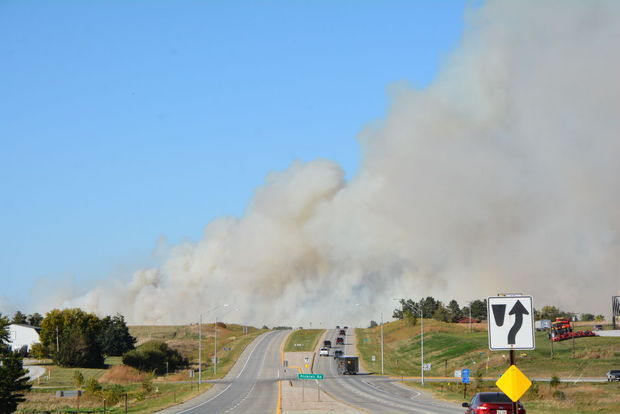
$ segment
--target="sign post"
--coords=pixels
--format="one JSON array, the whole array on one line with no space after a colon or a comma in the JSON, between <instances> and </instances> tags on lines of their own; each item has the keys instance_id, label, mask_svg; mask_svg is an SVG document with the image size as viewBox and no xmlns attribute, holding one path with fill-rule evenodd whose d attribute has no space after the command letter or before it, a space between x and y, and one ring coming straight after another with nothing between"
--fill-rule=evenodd
<instances>
[{"instance_id":1,"label":"sign post","mask_svg":"<svg viewBox=\"0 0 620 414\"><path fill-rule=\"evenodd\" d=\"M512 412L517 413L519 399L531 385L531 381L516 367L515 350L530 350L535 349L533 302L532 297L512 294L507 294L487 298L488 335L489 349L495 351L507 349L510 353L510 367L495 384L512 400Z\"/></svg>"},{"instance_id":2,"label":"sign post","mask_svg":"<svg viewBox=\"0 0 620 414\"><path fill-rule=\"evenodd\" d=\"M470 383L470 369L465 369L461 370L461 380L464 385L464 393L463 397L464 399L468 398L466 396L467 384Z\"/></svg>"}]
</instances>

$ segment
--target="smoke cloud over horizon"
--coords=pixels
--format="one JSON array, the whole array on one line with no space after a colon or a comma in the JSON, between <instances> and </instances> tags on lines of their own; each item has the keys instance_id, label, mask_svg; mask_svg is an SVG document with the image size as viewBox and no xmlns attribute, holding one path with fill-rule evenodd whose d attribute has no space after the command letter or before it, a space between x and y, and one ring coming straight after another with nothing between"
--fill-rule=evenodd
<instances>
[{"instance_id":1,"label":"smoke cloud over horizon","mask_svg":"<svg viewBox=\"0 0 620 414\"><path fill-rule=\"evenodd\" d=\"M468 26L459 49L448 59L435 82L423 91L395 85L389 114L381 123L365 129L359 138L363 155L358 175L347 183L341 168L331 161L294 162L287 170L270 174L251 202L243 218L222 218L207 225L202 241L171 246L161 267L136 271L130 281L110 280L83 296L63 299L57 306L77 306L103 313L123 312L131 323L167 323L196 322L198 313L225 302L240 309L231 319L249 323L298 325L307 321L341 322L340 317L362 323L378 318L377 312L397 307L394 297L418 298L430 295L445 301L455 298L461 303L501 292L520 292L533 295L536 307L551 303L569 311L609 314L610 297L620 289L620 56L616 42L620 37L620 1L490 1L468 14Z\"/></svg>"}]
</instances>

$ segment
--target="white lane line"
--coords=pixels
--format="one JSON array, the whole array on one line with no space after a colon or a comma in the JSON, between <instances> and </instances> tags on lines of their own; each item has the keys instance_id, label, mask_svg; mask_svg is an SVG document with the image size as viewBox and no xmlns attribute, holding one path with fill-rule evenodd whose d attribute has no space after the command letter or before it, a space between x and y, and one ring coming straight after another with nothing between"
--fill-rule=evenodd
<instances>
[{"instance_id":1,"label":"white lane line","mask_svg":"<svg viewBox=\"0 0 620 414\"><path fill-rule=\"evenodd\" d=\"M233 383L230 383L227 387L215 396L204 402L177 413L178 414L182 414L191 411L204 405L208 403L217 398L232 386ZM271 332L261 338L261 339L254 347L248 356L246 361L244 365L236 379L238 379L245 369L252 355L261 342L262 343L266 337L274 332Z\"/></svg>"}]
</instances>

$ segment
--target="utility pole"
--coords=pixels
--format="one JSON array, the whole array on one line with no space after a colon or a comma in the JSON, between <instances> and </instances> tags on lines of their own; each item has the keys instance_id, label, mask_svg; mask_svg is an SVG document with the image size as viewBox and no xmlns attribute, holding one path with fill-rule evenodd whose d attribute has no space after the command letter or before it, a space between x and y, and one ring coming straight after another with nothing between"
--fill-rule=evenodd
<instances>
[{"instance_id":1,"label":"utility pole","mask_svg":"<svg viewBox=\"0 0 620 414\"><path fill-rule=\"evenodd\" d=\"M217 316L215 317L214 332L214 376L216 375L217 369Z\"/></svg>"},{"instance_id":2,"label":"utility pole","mask_svg":"<svg viewBox=\"0 0 620 414\"><path fill-rule=\"evenodd\" d=\"M421 384L424 385L424 340L423 321L423 309L420 303L420 310L421 330Z\"/></svg>"},{"instance_id":3,"label":"utility pole","mask_svg":"<svg viewBox=\"0 0 620 414\"><path fill-rule=\"evenodd\" d=\"M471 304L470 302L469 311L469 331L471 334L472 330L472 323L471 308Z\"/></svg>"},{"instance_id":4,"label":"utility pole","mask_svg":"<svg viewBox=\"0 0 620 414\"><path fill-rule=\"evenodd\" d=\"M381 311L381 373L383 376L384 372L384 342L383 323L383 315Z\"/></svg>"},{"instance_id":5,"label":"utility pole","mask_svg":"<svg viewBox=\"0 0 620 414\"><path fill-rule=\"evenodd\" d=\"M198 387L199 387L201 383L202 365L202 359L201 361L202 353L202 338L201 331L202 317L202 313L200 314L199 325L199 370Z\"/></svg>"}]
</instances>

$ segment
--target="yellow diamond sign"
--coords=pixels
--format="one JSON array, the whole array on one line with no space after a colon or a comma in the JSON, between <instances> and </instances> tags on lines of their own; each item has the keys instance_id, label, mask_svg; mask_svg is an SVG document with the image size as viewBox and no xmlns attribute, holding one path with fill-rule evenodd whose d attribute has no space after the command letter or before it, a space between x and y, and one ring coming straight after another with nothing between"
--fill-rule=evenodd
<instances>
[{"instance_id":1,"label":"yellow diamond sign","mask_svg":"<svg viewBox=\"0 0 620 414\"><path fill-rule=\"evenodd\" d=\"M523 374L515 365L511 365L506 371L498 380L496 384L500 389L502 391L514 402L518 401L523 394L529 389L532 384L528 377Z\"/></svg>"}]
</instances>

